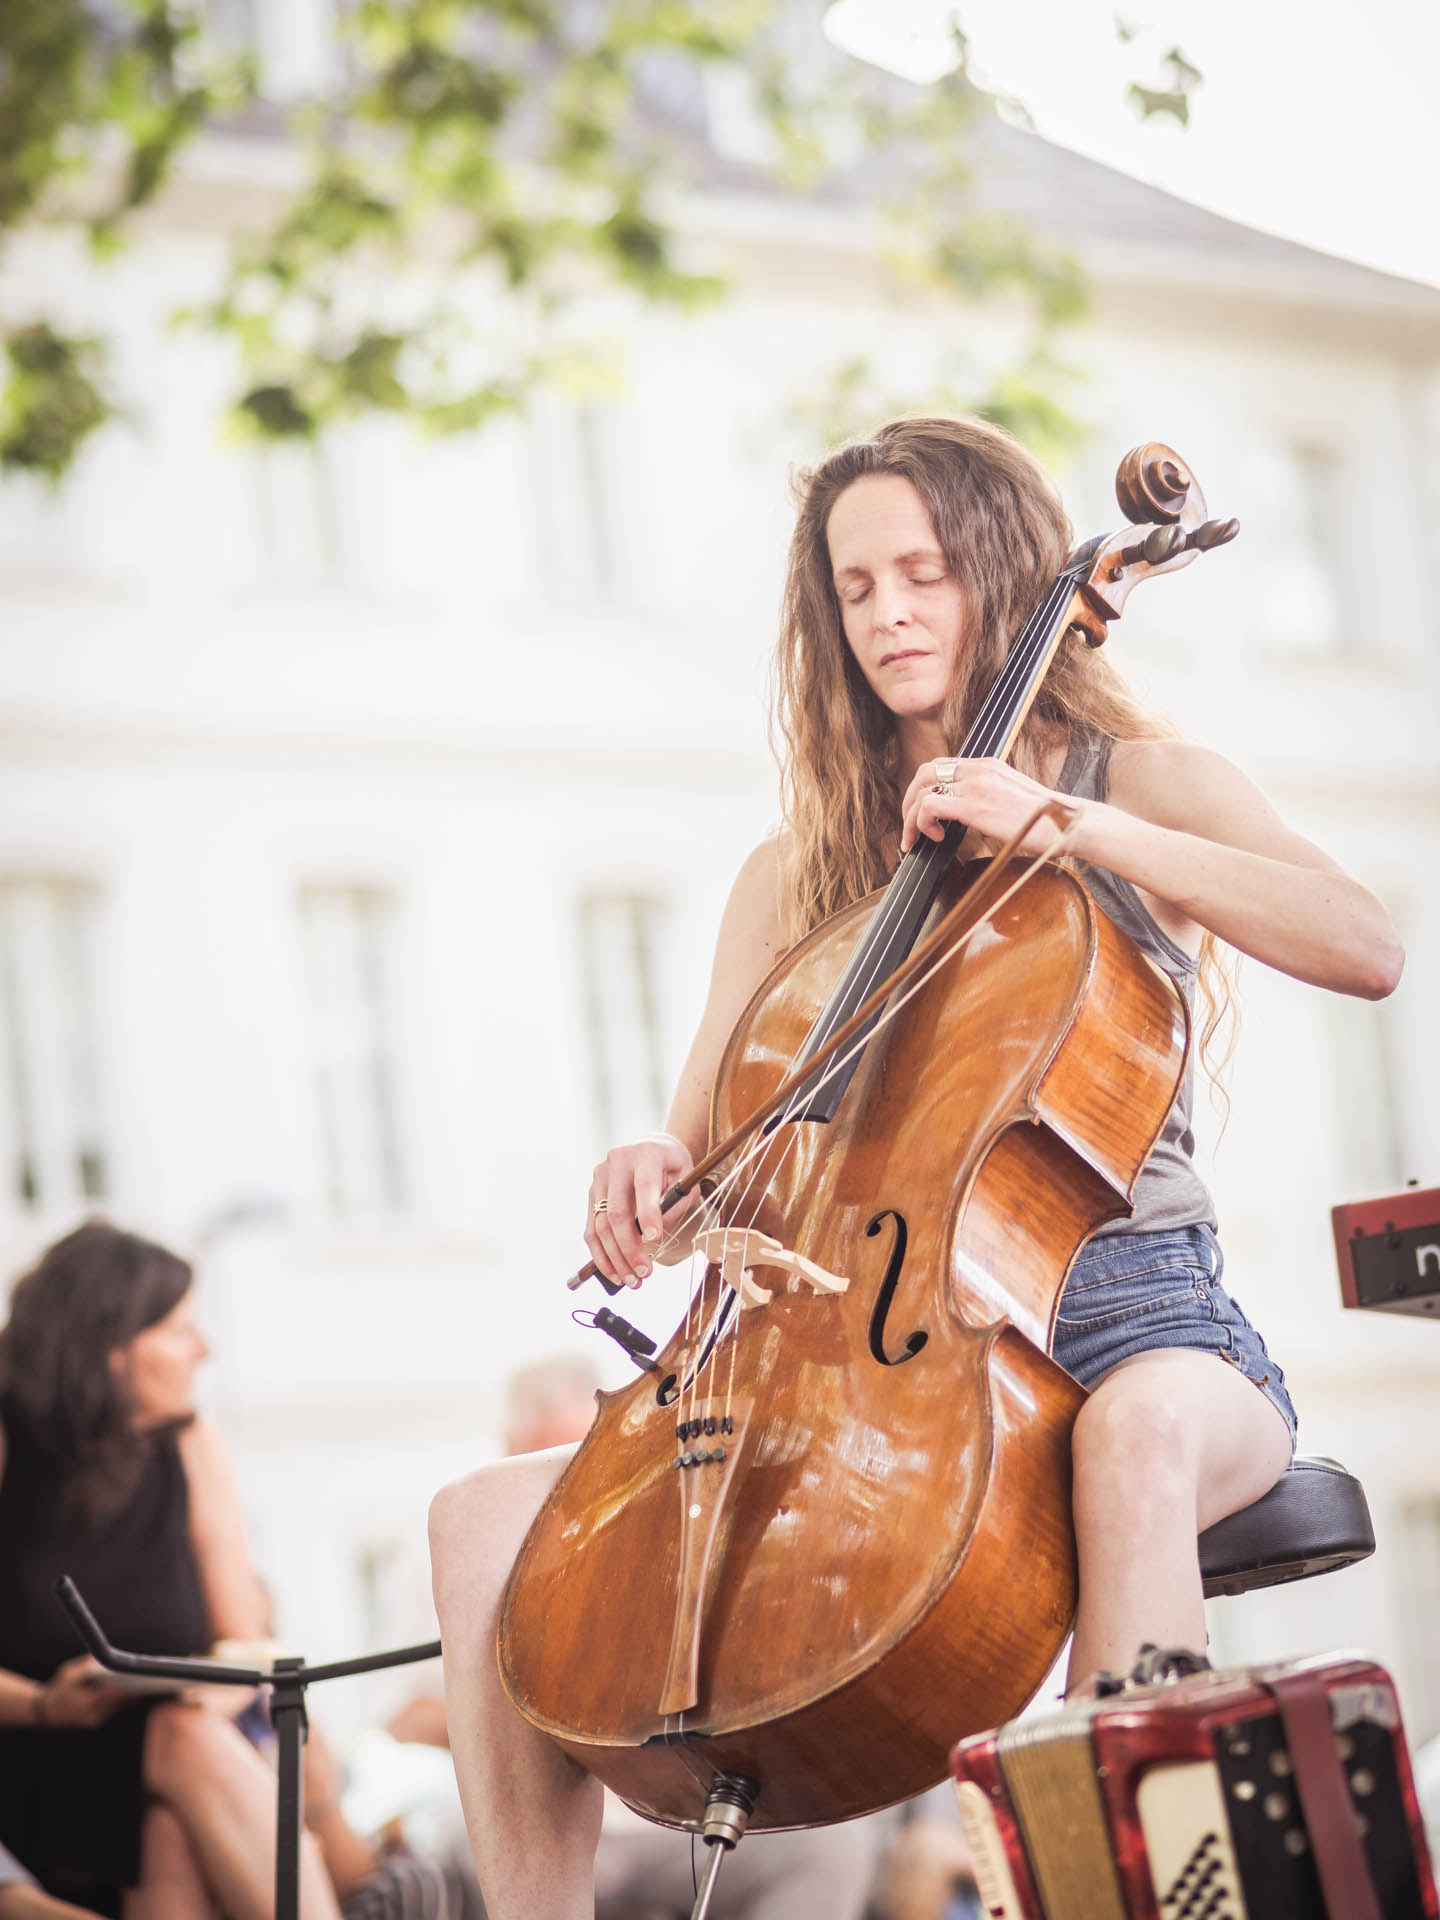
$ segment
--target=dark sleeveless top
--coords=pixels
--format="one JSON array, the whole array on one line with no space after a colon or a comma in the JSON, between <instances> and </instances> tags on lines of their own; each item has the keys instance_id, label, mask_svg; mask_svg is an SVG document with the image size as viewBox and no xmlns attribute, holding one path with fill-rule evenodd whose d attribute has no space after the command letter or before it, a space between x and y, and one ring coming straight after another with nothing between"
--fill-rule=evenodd
<instances>
[{"instance_id":1,"label":"dark sleeveless top","mask_svg":"<svg viewBox=\"0 0 1440 1920\"><path fill-rule=\"evenodd\" d=\"M0 1667L43 1681L83 1649L52 1591L59 1573L71 1573L113 1644L140 1652L190 1654L205 1651L213 1638L190 1541L188 1486L174 1428L156 1433L133 1491L113 1515L81 1532L61 1525L60 1477L53 1463L29 1445L14 1421L5 1421L6 1455L0 1486ZM143 1698L94 1729L0 1726L0 1840L51 1891L102 1911L119 1911L120 1891L138 1877L140 1831L146 1802L141 1773L146 1719L155 1701Z\"/></svg>"},{"instance_id":2,"label":"dark sleeveless top","mask_svg":"<svg viewBox=\"0 0 1440 1920\"><path fill-rule=\"evenodd\" d=\"M207 1616L190 1542L188 1488L173 1428L156 1434L134 1491L117 1513L81 1534L61 1527L60 1477L53 1463L33 1450L12 1422L5 1422L6 1458L0 1485L0 1667L46 1681L60 1664L84 1650L54 1596L54 1582L61 1572L71 1574L113 1643L136 1652L186 1654L202 1652L210 1643Z\"/></svg>"},{"instance_id":3,"label":"dark sleeveless top","mask_svg":"<svg viewBox=\"0 0 1440 1920\"><path fill-rule=\"evenodd\" d=\"M1213 1198L1193 1165L1194 1136L1191 1124L1195 1055L1193 1042L1184 1080L1161 1134L1136 1184L1133 1216L1104 1226L1096 1236L1170 1230L1191 1225L1217 1226ZM1096 903L1177 984L1193 1014L1197 961L1156 924L1132 883L1105 869L1080 862L1080 874ZM1076 797L1107 801L1113 741L1077 733L1073 735L1057 788Z\"/></svg>"}]
</instances>

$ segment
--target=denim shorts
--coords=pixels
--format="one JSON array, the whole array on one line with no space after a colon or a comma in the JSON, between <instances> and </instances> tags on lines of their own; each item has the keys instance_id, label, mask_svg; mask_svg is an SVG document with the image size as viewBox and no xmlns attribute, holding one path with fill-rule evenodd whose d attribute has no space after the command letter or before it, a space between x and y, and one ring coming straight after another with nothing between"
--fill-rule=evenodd
<instances>
[{"instance_id":1,"label":"denim shorts","mask_svg":"<svg viewBox=\"0 0 1440 1920\"><path fill-rule=\"evenodd\" d=\"M1091 1385L1120 1362L1142 1351L1174 1347L1215 1354L1233 1364L1266 1395L1285 1419L1294 1447L1297 1419L1281 1370L1269 1356L1262 1338L1221 1284L1223 1258L1213 1231L1204 1225L1159 1232L1102 1236L1091 1241L1078 1256L1063 1292L1053 1343L1053 1357L1083 1385Z\"/></svg>"}]
</instances>

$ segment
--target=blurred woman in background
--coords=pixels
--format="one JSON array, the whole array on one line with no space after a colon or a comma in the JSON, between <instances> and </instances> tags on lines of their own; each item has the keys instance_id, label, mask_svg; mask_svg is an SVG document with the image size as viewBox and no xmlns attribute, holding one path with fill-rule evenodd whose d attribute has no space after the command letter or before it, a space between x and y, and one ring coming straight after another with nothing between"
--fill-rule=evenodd
<instances>
[{"instance_id":1,"label":"blurred woman in background","mask_svg":"<svg viewBox=\"0 0 1440 1920\"><path fill-rule=\"evenodd\" d=\"M0 1341L0 1838L49 1891L126 1920L181 1920L222 1910L234 1920L270 1920L273 1910L276 1786L265 1763L225 1714L246 1696L140 1697L75 1649L74 1632L53 1595L57 1575L70 1573L116 1645L153 1654L197 1655L221 1638L256 1639L263 1628L263 1592L249 1560L237 1492L215 1427L194 1408L193 1375L209 1350L196 1321L189 1266L166 1249L96 1220L61 1239L16 1286ZM336 1920L336 1898L313 1841L306 1839L302 1873L303 1920Z\"/></svg>"}]
</instances>

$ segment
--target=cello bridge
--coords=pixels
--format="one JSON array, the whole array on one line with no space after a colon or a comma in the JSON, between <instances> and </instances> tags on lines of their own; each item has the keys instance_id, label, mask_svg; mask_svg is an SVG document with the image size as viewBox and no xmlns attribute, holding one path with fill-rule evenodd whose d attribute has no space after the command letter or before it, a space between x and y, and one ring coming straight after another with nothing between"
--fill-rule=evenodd
<instances>
[{"instance_id":1,"label":"cello bridge","mask_svg":"<svg viewBox=\"0 0 1440 1920\"><path fill-rule=\"evenodd\" d=\"M849 1278L831 1272L755 1228L717 1227L697 1235L692 1245L712 1264L719 1268L721 1282L735 1292L742 1308L767 1304L773 1296L772 1290L757 1285L752 1270L758 1266L780 1270L795 1278L803 1279L816 1293L839 1294L848 1290Z\"/></svg>"}]
</instances>

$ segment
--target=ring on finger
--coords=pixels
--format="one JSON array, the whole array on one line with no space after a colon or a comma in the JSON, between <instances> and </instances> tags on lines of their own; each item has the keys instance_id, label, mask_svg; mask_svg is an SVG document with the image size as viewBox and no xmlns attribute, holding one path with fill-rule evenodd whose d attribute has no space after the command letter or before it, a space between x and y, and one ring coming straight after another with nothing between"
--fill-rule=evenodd
<instances>
[{"instance_id":1,"label":"ring on finger","mask_svg":"<svg viewBox=\"0 0 1440 1920\"><path fill-rule=\"evenodd\" d=\"M951 790L951 785L955 778L958 765L958 761L954 758L939 759L933 764L937 782L932 786L931 791L938 794L948 794Z\"/></svg>"},{"instance_id":2,"label":"ring on finger","mask_svg":"<svg viewBox=\"0 0 1440 1920\"><path fill-rule=\"evenodd\" d=\"M603 1199L593 1204L592 1209L592 1215L596 1217L608 1212L608 1200Z\"/></svg>"}]
</instances>

